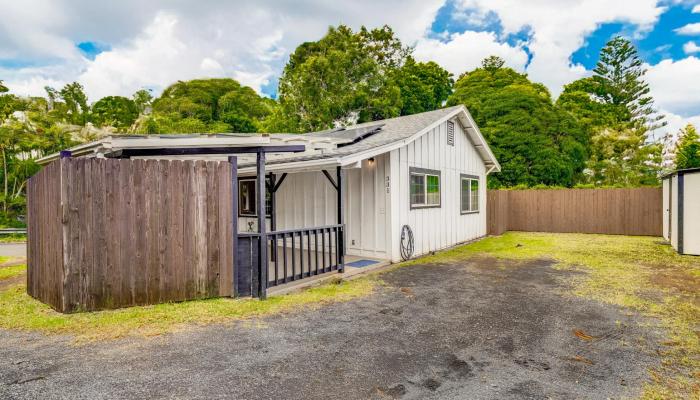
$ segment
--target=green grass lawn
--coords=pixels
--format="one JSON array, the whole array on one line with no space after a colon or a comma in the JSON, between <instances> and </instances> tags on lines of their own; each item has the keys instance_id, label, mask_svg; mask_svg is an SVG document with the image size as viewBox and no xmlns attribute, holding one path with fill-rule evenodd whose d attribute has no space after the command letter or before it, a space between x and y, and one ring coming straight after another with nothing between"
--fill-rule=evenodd
<instances>
[{"instance_id":1,"label":"green grass lawn","mask_svg":"<svg viewBox=\"0 0 700 400\"><path fill-rule=\"evenodd\" d=\"M31 330L51 334L68 334L74 336L77 342L97 340L113 339L126 336L154 336L172 332L192 326L216 323L222 323L285 312L308 309L332 302L345 301L372 293L377 281L366 278L343 282L333 282L299 292L281 296L272 296L265 300L221 298L161 304L150 306L140 306L114 310L69 314L58 313L46 305L28 296L24 284L15 285L0 292L0 328Z\"/></svg>"},{"instance_id":2,"label":"green grass lawn","mask_svg":"<svg viewBox=\"0 0 700 400\"><path fill-rule=\"evenodd\" d=\"M692 398L700 399L700 257L679 255L668 245L662 244L659 237L639 237L604 235L530 233L511 232L498 237L491 237L472 244L436 254L414 262L444 262L484 255L510 259L523 259L546 258L558 261L556 268L574 268L588 272L575 280L572 294L619 306L658 320L667 333L667 339L662 343L662 368L650 371L652 381L644 387L643 399Z\"/></svg>"},{"instance_id":3,"label":"green grass lawn","mask_svg":"<svg viewBox=\"0 0 700 400\"><path fill-rule=\"evenodd\" d=\"M15 265L17 266L4 267L0 267L0 281L7 279L13 278L26 272L26 265Z\"/></svg>"},{"instance_id":4,"label":"green grass lawn","mask_svg":"<svg viewBox=\"0 0 700 400\"><path fill-rule=\"evenodd\" d=\"M27 236L26 234L16 233L11 233L13 234L8 234L0 235L0 243L19 243L26 242L27 240Z\"/></svg>"}]
</instances>

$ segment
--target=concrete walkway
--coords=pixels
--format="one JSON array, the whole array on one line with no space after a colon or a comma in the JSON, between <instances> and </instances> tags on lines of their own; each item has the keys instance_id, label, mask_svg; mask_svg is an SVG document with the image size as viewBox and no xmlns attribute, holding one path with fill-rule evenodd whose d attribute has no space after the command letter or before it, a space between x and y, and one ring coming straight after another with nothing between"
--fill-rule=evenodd
<instances>
[{"instance_id":1,"label":"concrete walkway","mask_svg":"<svg viewBox=\"0 0 700 400\"><path fill-rule=\"evenodd\" d=\"M19 257L26 257L27 253L26 248L26 243L0 243L0 256Z\"/></svg>"}]
</instances>

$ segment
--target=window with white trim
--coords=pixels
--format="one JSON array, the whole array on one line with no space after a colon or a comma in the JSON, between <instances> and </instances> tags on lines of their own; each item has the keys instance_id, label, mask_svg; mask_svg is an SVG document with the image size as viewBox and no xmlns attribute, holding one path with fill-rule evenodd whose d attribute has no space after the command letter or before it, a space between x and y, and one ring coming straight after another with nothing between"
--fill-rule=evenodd
<instances>
[{"instance_id":1,"label":"window with white trim","mask_svg":"<svg viewBox=\"0 0 700 400\"><path fill-rule=\"evenodd\" d=\"M461 213L471 213L479 211L479 180L477 176L466 175L462 174L460 179L461 209Z\"/></svg>"},{"instance_id":2,"label":"window with white trim","mask_svg":"<svg viewBox=\"0 0 700 400\"><path fill-rule=\"evenodd\" d=\"M412 167L410 170L410 204L411 208L440 207L441 203L440 176L440 171L430 170Z\"/></svg>"}]
</instances>

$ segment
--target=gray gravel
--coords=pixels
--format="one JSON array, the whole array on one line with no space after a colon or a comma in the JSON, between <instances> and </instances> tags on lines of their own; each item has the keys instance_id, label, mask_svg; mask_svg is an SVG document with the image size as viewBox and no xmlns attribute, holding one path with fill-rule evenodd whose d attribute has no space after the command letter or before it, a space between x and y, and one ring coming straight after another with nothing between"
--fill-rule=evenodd
<instances>
[{"instance_id":1,"label":"gray gravel","mask_svg":"<svg viewBox=\"0 0 700 400\"><path fill-rule=\"evenodd\" d=\"M369 297L295 313L226 325L202 327L154 339L130 339L76 346L66 337L45 337L36 334L0 331L0 399L66 398L79 399L123 398L348 399L384 398L509 399L598 399L637 396L647 375L646 368L657 363L648 347L657 340L654 332L640 328L638 318L626 315L617 308L565 294L572 273L553 269L546 260L516 264L484 258L453 265L419 265L397 269L382 276L386 284ZM596 338L586 342L572 333L577 329Z\"/></svg>"}]
</instances>

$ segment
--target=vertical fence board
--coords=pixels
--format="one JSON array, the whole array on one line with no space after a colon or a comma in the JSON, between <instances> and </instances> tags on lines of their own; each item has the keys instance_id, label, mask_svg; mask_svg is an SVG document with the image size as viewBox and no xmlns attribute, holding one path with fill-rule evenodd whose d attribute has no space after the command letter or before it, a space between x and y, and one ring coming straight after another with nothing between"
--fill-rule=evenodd
<instances>
[{"instance_id":1,"label":"vertical fence board","mask_svg":"<svg viewBox=\"0 0 700 400\"><path fill-rule=\"evenodd\" d=\"M100 309L219 296L232 295L233 253L230 167L228 163L197 161L85 159L62 159L51 163L30 179L28 185L28 259L27 290L30 295L63 312Z\"/></svg>"},{"instance_id":2,"label":"vertical fence board","mask_svg":"<svg viewBox=\"0 0 700 400\"><path fill-rule=\"evenodd\" d=\"M630 189L568 189L546 190L489 190L487 202L487 225L489 234L498 235L508 230L519 231L589 233L660 236L662 232L662 196L660 188L632 188Z\"/></svg>"}]
</instances>

